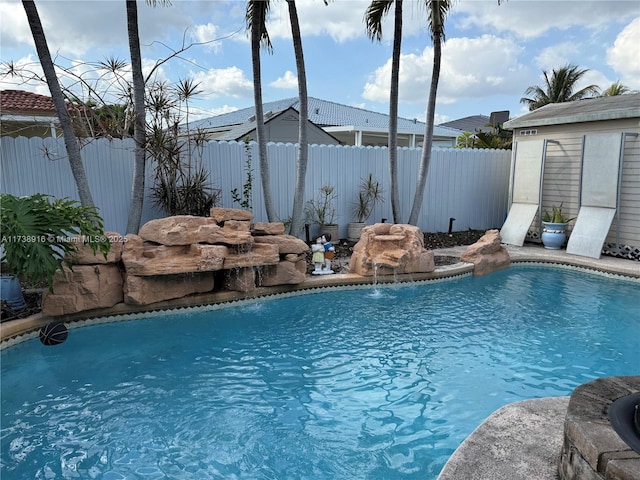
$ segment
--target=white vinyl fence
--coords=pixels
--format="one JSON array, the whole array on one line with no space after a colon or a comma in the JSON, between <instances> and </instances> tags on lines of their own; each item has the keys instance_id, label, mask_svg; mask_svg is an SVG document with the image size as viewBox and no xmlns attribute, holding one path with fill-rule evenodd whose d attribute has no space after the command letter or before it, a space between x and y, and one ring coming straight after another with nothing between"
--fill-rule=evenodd
<instances>
[{"instance_id":1,"label":"white vinyl fence","mask_svg":"<svg viewBox=\"0 0 640 480\"><path fill-rule=\"evenodd\" d=\"M434 149L418 227L425 232L448 231L450 218L455 218L453 230L500 228L507 214L511 150ZM334 186L337 197L335 205L341 238L346 238L347 223L353 221L352 211L361 181L371 173L383 186L385 202L375 208L368 223L380 222L382 218L392 221L389 193L388 148L312 145L309 150L305 197L309 200L318 196L320 187L327 185ZM58 197L78 198L62 139L20 138L3 137L0 141L1 151L1 192L17 195L43 193ZM82 148L82 154L93 198L103 218L106 230L125 233L130 197L133 161L133 140L94 140ZM252 210L255 221L266 221L256 143L210 142L195 152L193 158L209 170L212 186L221 190L221 207L240 208L233 202L230 191L236 187L240 193L247 177L246 164L249 150L253 173L252 194ZM297 146L290 144L268 144L268 152L272 190L277 211L284 221L291 215L294 189ZM399 187L403 222L407 221L412 206L421 150L402 148L399 152ZM165 216L153 203L150 193L154 168L151 161L148 165L143 222Z\"/></svg>"}]
</instances>

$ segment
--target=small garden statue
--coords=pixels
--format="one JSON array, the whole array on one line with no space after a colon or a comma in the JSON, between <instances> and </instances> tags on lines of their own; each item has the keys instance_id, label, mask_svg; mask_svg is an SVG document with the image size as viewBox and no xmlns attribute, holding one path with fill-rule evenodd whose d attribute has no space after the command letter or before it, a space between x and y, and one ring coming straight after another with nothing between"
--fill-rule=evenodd
<instances>
[{"instance_id":1,"label":"small garden statue","mask_svg":"<svg viewBox=\"0 0 640 480\"><path fill-rule=\"evenodd\" d=\"M312 261L315 267L315 268L312 274L317 275L323 274L323 268L325 261L325 250L323 242L323 236L321 236L316 239L316 243L312 245L311 249L312 251Z\"/></svg>"},{"instance_id":2,"label":"small garden statue","mask_svg":"<svg viewBox=\"0 0 640 480\"><path fill-rule=\"evenodd\" d=\"M324 274L332 274L334 273L331 267L332 260L334 259L335 253L335 249L331 242L331 234L327 234L323 237L324 243L324 263L325 263L323 271Z\"/></svg>"}]
</instances>

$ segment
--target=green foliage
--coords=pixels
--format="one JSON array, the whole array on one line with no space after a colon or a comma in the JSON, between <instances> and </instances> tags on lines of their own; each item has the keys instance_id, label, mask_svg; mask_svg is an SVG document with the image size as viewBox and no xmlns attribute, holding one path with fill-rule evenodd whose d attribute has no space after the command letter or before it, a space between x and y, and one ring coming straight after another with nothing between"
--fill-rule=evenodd
<instances>
[{"instance_id":1,"label":"green foliage","mask_svg":"<svg viewBox=\"0 0 640 480\"><path fill-rule=\"evenodd\" d=\"M253 180L252 159L251 150L249 144L245 142L244 149L245 147L246 159L245 163L247 179L243 185L242 195L240 195L237 188L231 189L231 194L233 202L238 203L244 210L252 210L252 186Z\"/></svg>"},{"instance_id":2,"label":"green foliage","mask_svg":"<svg viewBox=\"0 0 640 480\"><path fill-rule=\"evenodd\" d=\"M198 93L197 85L190 81L182 81L175 87L162 83L151 84L148 88L147 107L151 115L147 123L147 138L146 151L156 164L154 183L152 190L154 203L170 215L184 215L209 216L211 208L219 204L220 190L213 187L209 179L209 173L202 164L201 158L203 145L206 139L202 131L198 131L194 134L187 132L186 136L181 135L178 126L183 118L181 113L182 103L187 103L191 96ZM188 120L188 105L185 116Z\"/></svg>"},{"instance_id":3,"label":"green foliage","mask_svg":"<svg viewBox=\"0 0 640 480\"><path fill-rule=\"evenodd\" d=\"M152 190L155 203L163 208L171 215L184 215L209 216L211 208L219 204L220 190L209 187L208 174L202 166L198 170L183 172L178 170L166 172L166 175L157 175L155 184Z\"/></svg>"},{"instance_id":4,"label":"green foliage","mask_svg":"<svg viewBox=\"0 0 640 480\"><path fill-rule=\"evenodd\" d=\"M51 200L49 196L40 194L24 197L18 197L8 194L0 194L0 217L2 229L2 246L4 251L1 261L6 263L9 272L21 275L26 279L34 283L46 278L51 290L54 272L58 269L62 270L65 254L75 251L77 246L70 238L74 235L83 235L95 254L98 250L106 256L110 248L110 241L104 236L103 222L95 207L83 207L77 201L66 198Z\"/></svg>"},{"instance_id":5,"label":"green foliage","mask_svg":"<svg viewBox=\"0 0 640 480\"><path fill-rule=\"evenodd\" d=\"M133 116L135 115L129 106L121 104L114 104L110 105L103 105L98 107L90 108L89 112L90 116L87 122L91 130L89 135L93 137L122 138L133 136L134 126ZM91 107L88 101L86 106Z\"/></svg>"},{"instance_id":6,"label":"green foliage","mask_svg":"<svg viewBox=\"0 0 640 480\"><path fill-rule=\"evenodd\" d=\"M556 223L565 224L574 219L572 218L568 218L563 214L562 209L562 203L560 207L552 206L552 212L550 213L546 210L544 210L542 218L542 222Z\"/></svg>"},{"instance_id":7,"label":"green foliage","mask_svg":"<svg viewBox=\"0 0 640 480\"><path fill-rule=\"evenodd\" d=\"M559 103L575 101L590 97L599 95L599 88L595 85L590 85L576 91L577 86L580 82L582 78L589 70L587 69L581 69L577 66L569 64L552 70L551 73L543 70L545 82L544 86L531 86L526 89L524 94L529 96L520 99L520 102L527 105L530 111L532 111L552 103Z\"/></svg>"},{"instance_id":8,"label":"green foliage","mask_svg":"<svg viewBox=\"0 0 640 480\"><path fill-rule=\"evenodd\" d=\"M631 92L630 88L623 84L618 81L616 81L609 87L604 91L602 92L602 96L612 96L623 95Z\"/></svg>"},{"instance_id":9,"label":"green foliage","mask_svg":"<svg viewBox=\"0 0 640 480\"><path fill-rule=\"evenodd\" d=\"M334 193L335 188L333 186L325 185L320 188L318 196L314 199L307 201L305 208L305 221L308 223L312 223L320 225L320 226L334 224L336 211L333 203L338 196Z\"/></svg>"},{"instance_id":10,"label":"green foliage","mask_svg":"<svg viewBox=\"0 0 640 480\"><path fill-rule=\"evenodd\" d=\"M457 138L457 143L456 148L492 149L512 149L512 131L503 129L499 126L494 128L494 131L486 132L482 131L475 134L469 132L465 132Z\"/></svg>"},{"instance_id":11,"label":"green foliage","mask_svg":"<svg viewBox=\"0 0 640 480\"><path fill-rule=\"evenodd\" d=\"M359 192L358 191L357 201L354 206L353 213L356 219L356 221L362 223L367 221L376 205L385 201L382 196L384 192L378 181L373 178L372 174L369 174L368 177L362 180Z\"/></svg>"}]
</instances>

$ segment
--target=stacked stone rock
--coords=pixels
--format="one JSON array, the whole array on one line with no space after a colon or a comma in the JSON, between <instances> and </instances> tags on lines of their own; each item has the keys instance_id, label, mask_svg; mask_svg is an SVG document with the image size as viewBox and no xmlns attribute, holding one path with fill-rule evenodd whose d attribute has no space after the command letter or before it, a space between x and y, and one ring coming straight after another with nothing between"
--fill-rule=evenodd
<instances>
[{"instance_id":1,"label":"stacked stone rock","mask_svg":"<svg viewBox=\"0 0 640 480\"><path fill-rule=\"evenodd\" d=\"M350 260L349 267L350 272L365 276L373 276L376 270L378 275L387 275L411 273L426 273L435 271L434 252L424 249L424 236L419 228L411 225L380 223L363 228L361 239L355 246Z\"/></svg>"},{"instance_id":2,"label":"stacked stone rock","mask_svg":"<svg viewBox=\"0 0 640 480\"><path fill-rule=\"evenodd\" d=\"M54 277L53 293L48 293L43 299L43 315L56 316L91 309L109 307L123 301L128 304L145 305L218 289L249 292L259 287L302 283L306 276L306 254L309 248L305 242L291 235L286 235L283 223L252 223L253 215L247 210L212 208L210 217L176 216L150 221L141 228L138 235L131 235L112 243L111 264L109 270L109 284L102 280L104 268L89 248L91 267L78 265ZM88 268L98 267L91 282L87 282L86 275L78 276ZM123 272L115 265L120 259ZM84 251L89 247L83 246L80 250Z\"/></svg>"},{"instance_id":3,"label":"stacked stone rock","mask_svg":"<svg viewBox=\"0 0 640 480\"><path fill-rule=\"evenodd\" d=\"M460 257L461 261L474 264L474 276L480 276L510 267L510 257L506 249L501 243L501 237L499 231L495 230L489 230L475 243L467 248Z\"/></svg>"},{"instance_id":4,"label":"stacked stone rock","mask_svg":"<svg viewBox=\"0 0 640 480\"><path fill-rule=\"evenodd\" d=\"M42 306L42 315L47 316L58 316L93 309L110 307L123 301L123 278L119 265L122 255L124 238L119 234L111 232L104 233L110 239L111 247L107 257L100 253L94 254L91 248L83 242L83 238L77 237L70 238L78 245L76 251L69 261L74 265L72 269L64 267L63 271L57 270L53 278L53 292L47 290L43 293Z\"/></svg>"}]
</instances>

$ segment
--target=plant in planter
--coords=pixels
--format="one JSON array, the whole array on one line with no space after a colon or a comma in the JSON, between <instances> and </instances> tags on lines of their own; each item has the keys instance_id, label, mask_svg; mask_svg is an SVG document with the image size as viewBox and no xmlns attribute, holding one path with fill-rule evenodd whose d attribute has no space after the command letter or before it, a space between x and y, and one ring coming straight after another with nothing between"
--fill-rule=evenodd
<instances>
[{"instance_id":1,"label":"plant in planter","mask_svg":"<svg viewBox=\"0 0 640 480\"><path fill-rule=\"evenodd\" d=\"M562 203L560 207L552 206L552 210L550 214L546 209L543 213L542 218L543 232L542 230L541 239L545 248L557 250L563 246L566 240L566 228L568 224L572 219L567 218L562 211Z\"/></svg>"},{"instance_id":2,"label":"plant in planter","mask_svg":"<svg viewBox=\"0 0 640 480\"><path fill-rule=\"evenodd\" d=\"M307 201L305 208L305 222L315 224L320 227L320 235L325 235L329 234L334 241L339 240L338 229L338 225L335 223L336 211L334 204L337 197L335 191L335 187L328 185L320 187L318 196L314 199Z\"/></svg>"},{"instance_id":3,"label":"plant in planter","mask_svg":"<svg viewBox=\"0 0 640 480\"><path fill-rule=\"evenodd\" d=\"M369 174L368 177L362 180L356 201L353 210L355 221L348 224L348 240L357 242L360 238L362 230L376 205L385 201L382 196L384 192L379 182L373 178L373 174Z\"/></svg>"},{"instance_id":4,"label":"plant in planter","mask_svg":"<svg viewBox=\"0 0 640 480\"><path fill-rule=\"evenodd\" d=\"M73 235L83 235L95 254L98 250L106 256L111 246L103 231L103 222L95 207L83 207L77 201L66 198L50 200L49 196L41 194L22 197L6 194L0 194L0 223L2 227L2 235L1 239L2 253L3 280L2 299L5 300L5 285L7 294L12 292L19 277L32 283L45 280L52 290L54 272L63 268L65 254L76 250L76 244L71 240ZM15 306L20 306L19 300Z\"/></svg>"}]
</instances>

